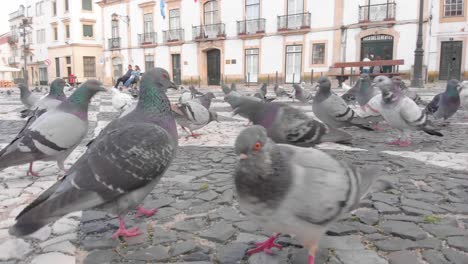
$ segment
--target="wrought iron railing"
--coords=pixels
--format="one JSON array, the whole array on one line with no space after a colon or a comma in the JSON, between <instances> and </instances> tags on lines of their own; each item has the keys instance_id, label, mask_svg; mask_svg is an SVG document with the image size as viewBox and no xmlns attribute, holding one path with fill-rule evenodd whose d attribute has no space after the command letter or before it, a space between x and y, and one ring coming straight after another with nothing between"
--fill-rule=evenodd
<instances>
[{"instance_id":1,"label":"wrought iron railing","mask_svg":"<svg viewBox=\"0 0 468 264\"><path fill-rule=\"evenodd\" d=\"M9 20L12 20L16 18L21 17L25 15L25 9L23 8L21 8L16 11L9 14Z\"/></svg>"},{"instance_id":2,"label":"wrought iron railing","mask_svg":"<svg viewBox=\"0 0 468 264\"><path fill-rule=\"evenodd\" d=\"M115 37L117 38L112 38L108 39L108 45L109 49L117 49L121 47L121 38L119 37Z\"/></svg>"},{"instance_id":3,"label":"wrought iron railing","mask_svg":"<svg viewBox=\"0 0 468 264\"><path fill-rule=\"evenodd\" d=\"M266 20L267 19L261 18L257 19L253 19L240 21L237 21L237 29L238 35L245 35L260 34L265 32L265 28Z\"/></svg>"},{"instance_id":4,"label":"wrought iron railing","mask_svg":"<svg viewBox=\"0 0 468 264\"><path fill-rule=\"evenodd\" d=\"M18 56L10 56L12 57L8 57L8 63L11 65L20 63L20 57Z\"/></svg>"},{"instance_id":5,"label":"wrought iron railing","mask_svg":"<svg viewBox=\"0 0 468 264\"><path fill-rule=\"evenodd\" d=\"M294 30L310 28L311 22L311 15L308 11L307 13L292 14L280 16L278 16L278 31Z\"/></svg>"},{"instance_id":6,"label":"wrought iron railing","mask_svg":"<svg viewBox=\"0 0 468 264\"><path fill-rule=\"evenodd\" d=\"M164 43L171 42L184 41L184 29L171 29L173 30L169 30L163 31L163 41Z\"/></svg>"},{"instance_id":7,"label":"wrought iron railing","mask_svg":"<svg viewBox=\"0 0 468 264\"><path fill-rule=\"evenodd\" d=\"M139 45L143 45L156 44L157 42L157 36L156 32L145 32L147 33L138 34Z\"/></svg>"},{"instance_id":8,"label":"wrought iron railing","mask_svg":"<svg viewBox=\"0 0 468 264\"><path fill-rule=\"evenodd\" d=\"M395 20L396 7L396 3L390 2L392 3L379 4L360 6L359 7L359 22L363 23L364 22L375 22L384 21Z\"/></svg>"},{"instance_id":9,"label":"wrought iron railing","mask_svg":"<svg viewBox=\"0 0 468 264\"><path fill-rule=\"evenodd\" d=\"M225 37L225 24L223 23L218 23L216 24L212 24L197 26L193 26L192 31L194 40L211 39L220 38Z\"/></svg>"}]
</instances>

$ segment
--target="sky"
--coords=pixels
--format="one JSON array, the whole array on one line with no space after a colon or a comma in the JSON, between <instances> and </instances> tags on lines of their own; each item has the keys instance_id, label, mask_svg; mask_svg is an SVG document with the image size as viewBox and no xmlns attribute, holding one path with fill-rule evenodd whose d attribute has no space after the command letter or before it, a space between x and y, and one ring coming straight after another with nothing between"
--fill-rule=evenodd
<instances>
[{"instance_id":1,"label":"sky","mask_svg":"<svg viewBox=\"0 0 468 264\"><path fill-rule=\"evenodd\" d=\"M9 20L8 14L18 10L19 6L22 1L1 0L0 17L0 35L9 31L9 23L8 18Z\"/></svg>"}]
</instances>

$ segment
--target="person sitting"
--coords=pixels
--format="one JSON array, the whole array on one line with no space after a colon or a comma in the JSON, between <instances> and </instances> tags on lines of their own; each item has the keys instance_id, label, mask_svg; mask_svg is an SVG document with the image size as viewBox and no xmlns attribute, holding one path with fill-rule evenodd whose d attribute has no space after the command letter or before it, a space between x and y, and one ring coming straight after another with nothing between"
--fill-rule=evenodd
<instances>
[{"instance_id":1,"label":"person sitting","mask_svg":"<svg viewBox=\"0 0 468 264\"><path fill-rule=\"evenodd\" d=\"M122 76L118 78L114 87L115 88L117 88L120 83L120 82L124 83L130 78L133 71L132 65L128 65L128 69L126 73Z\"/></svg>"},{"instance_id":2,"label":"person sitting","mask_svg":"<svg viewBox=\"0 0 468 264\"><path fill-rule=\"evenodd\" d=\"M127 88L131 87L132 84L137 82L140 75L141 70L140 69L138 65L136 65L135 68L135 70L131 72L131 75L129 79L125 82L124 86Z\"/></svg>"},{"instance_id":3,"label":"person sitting","mask_svg":"<svg viewBox=\"0 0 468 264\"><path fill-rule=\"evenodd\" d=\"M380 66L374 66L372 72L374 74L379 74L383 72L382 69L382 67ZM382 60L381 59L380 55L379 57L378 55L375 60L378 61Z\"/></svg>"},{"instance_id":4,"label":"person sitting","mask_svg":"<svg viewBox=\"0 0 468 264\"><path fill-rule=\"evenodd\" d=\"M370 66L366 66L362 67L362 69L361 73L370 73ZM363 60L363 62L369 62L371 61L368 56L367 54L366 54Z\"/></svg>"}]
</instances>

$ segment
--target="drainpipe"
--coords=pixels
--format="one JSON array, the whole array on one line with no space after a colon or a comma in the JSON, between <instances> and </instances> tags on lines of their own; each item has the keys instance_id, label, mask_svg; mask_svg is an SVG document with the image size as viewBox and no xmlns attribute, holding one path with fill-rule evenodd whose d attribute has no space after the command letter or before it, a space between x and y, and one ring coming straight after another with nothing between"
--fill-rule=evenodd
<instances>
[{"instance_id":1,"label":"drainpipe","mask_svg":"<svg viewBox=\"0 0 468 264\"><path fill-rule=\"evenodd\" d=\"M427 48L426 65L427 69L426 70L426 76L425 81L428 82L429 76L428 77L429 71L429 66L431 53L432 35L432 28L433 14L432 16L434 5L434 0L431 0L430 5L430 7L428 17L428 39Z\"/></svg>"}]
</instances>

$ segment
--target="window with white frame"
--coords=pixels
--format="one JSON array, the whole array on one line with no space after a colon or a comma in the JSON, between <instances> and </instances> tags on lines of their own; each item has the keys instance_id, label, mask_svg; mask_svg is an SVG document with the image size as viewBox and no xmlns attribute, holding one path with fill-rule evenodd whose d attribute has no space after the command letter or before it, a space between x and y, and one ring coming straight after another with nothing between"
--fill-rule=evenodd
<instances>
[{"instance_id":1,"label":"window with white frame","mask_svg":"<svg viewBox=\"0 0 468 264\"><path fill-rule=\"evenodd\" d=\"M218 1L210 1L204 4L204 24L207 25L214 24L218 23L219 19L218 14Z\"/></svg>"},{"instance_id":2,"label":"window with white frame","mask_svg":"<svg viewBox=\"0 0 468 264\"><path fill-rule=\"evenodd\" d=\"M92 11L92 1L90 0L82 0L82 9L88 11Z\"/></svg>"},{"instance_id":3,"label":"window with white frame","mask_svg":"<svg viewBox=\"0 0 468 264\"><path fill-rule=\"evenodd\" d=\"M111 22L111 27L112 31L111 32L112 38L118 38L119 36L119 21L117 19L113 19Z\"/></svg>"},{"instance_id":4,"label":"window with white frame","mask_svg":"<svg viewBox=\"0 0 468 264\"><path fill-rule=\"evenodd\" d=\"M260 16L260 0L247 0L245 1L246 19L249 20L254 19L258 19Z\"/></svg>"},{"instance_id":5,"label":"window with white frame","mask_svg":"<svg viewBox=\"0 0 468 264\"><path fill-rule=\"evenodd\" d=\"M324 64L325 62L325 48L326 44L324 43L314 43L312 46L312 64Z\"/></svg>"},{"instance_id":6,"label":"window with white frame","mask_svg":"<svg viewBox=\"0 0 468 264\"><path fill-rule=\"evenodd\" d=\"M43 9L44 2L42 1L38 2L36 4L36 16L40 16L44 14Z\"/></svg>"},{"instance_id":7,"label":"window with white frame","mask_svg":"<svg viewBox=\"0 0 468 264\"><path fill-rule=\"evenodd\" d=\"M154 26L153 19L153 13L146 13L148 14L144 14L144 33L150 33L154 31L154 29L153 24Z\"/></svg>"},{"instance_id":8,"label":"window with white frame","mask_svg":"<svg viewBox=\"0 0 468 264\"><path fill-rule=\"evenodd\" d=\"M180 9L173 9L169 11L169 29L172 30L179 29L180 27Z\"/></svg>"},{"instance_id":9,"label":"window with white frame","mask_svg":"<svg viewBox=\"0 0 468 264\"><path fill-rule=\"evenodd\" d=\"M445 17L462 16L464 15L464 0L444 0L444 15Z\"/></svg>"},{"instance_id":10,"label":"window with white frame","mask_svg":"<svg viewBox=\"0 0 468 264\"><path fill-rule=\"evenodd\" d=\"M148 71L154 68L155 67L154 60L154 55L150 54L146 54L148 55L145 55L145 71Z\"/></svg>"},{"instance_id":11,"label":"window with white frame","mask_svg":"<svg viewBox=\"0 0 468 264\"><path fill-rule=\"evenodd\" d=\"M36 30L36 36L38 45L39 44L45 43L46 39L45 41L45 29L39 29L41 30Z\"/></svg>"}]
</instances>

